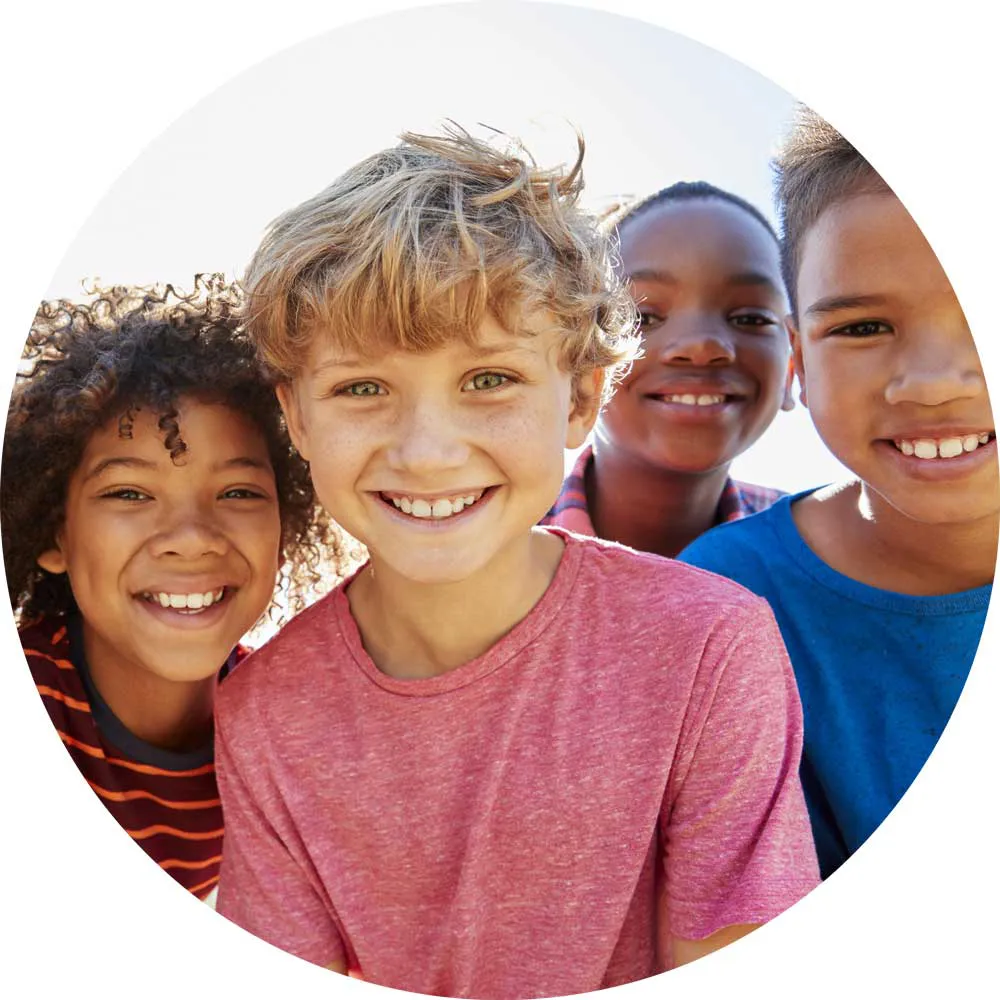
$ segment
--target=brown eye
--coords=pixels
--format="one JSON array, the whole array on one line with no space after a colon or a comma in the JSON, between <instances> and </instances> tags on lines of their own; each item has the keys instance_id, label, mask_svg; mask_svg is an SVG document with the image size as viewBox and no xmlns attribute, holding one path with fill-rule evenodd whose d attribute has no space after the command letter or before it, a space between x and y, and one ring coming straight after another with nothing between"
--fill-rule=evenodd
<instances>
[{"instance_id":1,"label":"brown eye","mask_svg":"<svg viewBox=\"0 0 1000 1000\"><path fill-rule=\"evenodd\" d=\"M863 339L886 333L891 333L892 329L889 325L880 321L861 321L832 329L829 335Z\"/></svg>"}]
</instances>

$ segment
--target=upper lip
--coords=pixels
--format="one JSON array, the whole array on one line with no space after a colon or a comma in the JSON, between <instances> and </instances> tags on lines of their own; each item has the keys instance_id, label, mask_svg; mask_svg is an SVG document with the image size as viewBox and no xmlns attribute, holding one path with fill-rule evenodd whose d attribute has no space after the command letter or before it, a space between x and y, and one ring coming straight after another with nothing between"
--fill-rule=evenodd
<instances>
[{"instance_id":1,"label":"upper lip","mask_svg":"<svg viewBox=\"0 0 1000 1000\"><path fill-rule=\"evenodd\" d=\"M137 596L162 593L182 595L215 592L222 588L235 586L230 581L223 581L217 578L202 578L184 581L174 581L166 584L160 583L139 588L133 592Z\"/></svg>"},{"instance_id":2,"label":"upper lip","mask_svg":"<svg viewBox=\"0 0 1000 1000\"><path fill-rule=\"evenodd\" d=\"M433 492L392 489L384 489L375 491L385 496L393 497L431 500L452 497L457 497L482 493L488 490L491 486L474 486L476 487L441 489Z\"/></svg>"},{"instance_id":3,"label":"upper lip","mask_svg":"<svg viewBox=\"0 0 1000 1000\"><path fill-rule=\"evenodd\" d=\"M640 391L644 396L690 395L720 395L736 397L746 397L751 393L744 384L728 380L711 379L702 377L678 377L641 386Z\"/></svg>"},{"instance_id":4,"label":"upper lip","mask_svg":"<svg viewBox=\"0 0 1000 1000\"><path fill-rule=\"evenodd\" d=\"M972 425L968 424L962 425L939 425L920 427L908 427L888 433L885 439L894 441L905 440L939 440L988 433L993 434L995 429L987 424Z\"/></svg>"}]
</instances>

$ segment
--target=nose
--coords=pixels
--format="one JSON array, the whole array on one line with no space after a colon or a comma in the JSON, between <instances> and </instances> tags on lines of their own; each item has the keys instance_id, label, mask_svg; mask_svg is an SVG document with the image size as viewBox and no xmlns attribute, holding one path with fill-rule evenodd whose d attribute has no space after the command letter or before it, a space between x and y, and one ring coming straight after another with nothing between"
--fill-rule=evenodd
<instances>
[{"instance_id":1,"label":"nose","mask_svg":"<svg viewBox=\"0 0 1000 1000\"><path fill-rule=\"evenodd\" d=\"M735 347L730 332L706 316L675 316L664 323L653 344L647 346L647 352L658 358L662 364L687 365L695 367L726 366L735 362Z\"/></svg>"},{"instance_id":2,"label":"nose","mask_svg":"<svg viewBox=\"0 0 1000 1000\"><path fill-rule=\"evenodd\" d=\"M903 345L896 374L886 384L885 397L888 403L913 403L928 406L936 406L959 400L974 398L986 391L985 379L971 333L967 329L949 334L938 328L919 337L912 337Z\"/></svg>"},{"instance_id":3,"label":"nose","mask_svg":"<svg viewBox=\"0 0 1000 1000\"><path fill-rule=\"evenodd\" d=\"M157 532L149 543L153 554L157 556L177 556L195 561L206 556L225 554L229 547L228 539L210 510L193 502L182 506L175 506L164 510Z\"/></svg>"},{"instance_id":4,"label":"nose","mask_svg":"<svg viewBox=\"0 0 1000 1000\"><path fill-rule=\"evenodd\" d=\"M393 469L407 473L415 478L462 467L470 458L467 419L464 427L459 415L443 401L428 393L399 414L387 455L388 464Z\"/></svg>"}]
</instances>

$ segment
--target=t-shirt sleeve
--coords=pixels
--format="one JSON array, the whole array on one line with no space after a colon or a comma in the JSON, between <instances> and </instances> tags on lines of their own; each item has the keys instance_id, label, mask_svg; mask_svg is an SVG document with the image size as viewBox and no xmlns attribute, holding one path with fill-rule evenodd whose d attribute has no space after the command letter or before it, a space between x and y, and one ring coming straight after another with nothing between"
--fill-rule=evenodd
<instances>
[{"instance_id":1,"label":"t-shirt sleeve","mask_svg":"<svg viewBox=\"0 0 1000 1000\"><path fill-rule=\"evenodd\" d=\"M255 741L249 740L243 753L236 753L228 730L229 714L222 705L216 717L216 768L225 824L225 829L217 911L243 928L279 948L318 965L347 964L344 943L318 875L312 870L302 843L276 790L271 785L265 760L258 758L255 765L249 751L262 755ZM242 730L252 709L244 704L233 712L240 715Z\"/></svg>"},{"instance_id":2,"label":"t-shirt sleeve","mask_svg":"<svg viewBox=\"0 0 1000 1000\"><path fill-rule=\"evenodd\" d=\"M819 874L810 825L798 773L802 746L802 713L792 670L776 623L766 603L755 599L723 615L706 642L681 734L675 764L661 815L665 866L664 926L671 937L696 940L732 924L765 922L787 908L818 884Z\"/></svg>"}]
</instances>

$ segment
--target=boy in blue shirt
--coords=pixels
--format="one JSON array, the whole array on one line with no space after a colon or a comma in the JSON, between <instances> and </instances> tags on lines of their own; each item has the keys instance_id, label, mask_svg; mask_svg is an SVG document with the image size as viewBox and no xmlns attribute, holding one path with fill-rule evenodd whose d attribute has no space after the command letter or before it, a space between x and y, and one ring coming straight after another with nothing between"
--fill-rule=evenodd
<instances>
[{"instance_id":1,"label":"boy in blue shirt","mask_svg":"<svg viewBox=\"0 0 1000 1000\"><path fill-rule=\"evenodd\" d=\"M833 872L875 830L912 782L939 738L962 689L980 640L995 568L1000 505L995 429L981 363L959 302L935 255L907 211L873 168L825 121L805 107L775 165L783 232L783 265L793 308L789 324L803 400L828 448L858 477L853 481L784 498L764 513L714 529L681 552L682 560L730 577L770 601L793 663L805 711L805 741L801 772L824 878Z\"/></svg>"}]
</instances>

